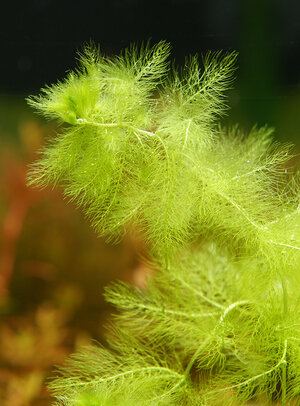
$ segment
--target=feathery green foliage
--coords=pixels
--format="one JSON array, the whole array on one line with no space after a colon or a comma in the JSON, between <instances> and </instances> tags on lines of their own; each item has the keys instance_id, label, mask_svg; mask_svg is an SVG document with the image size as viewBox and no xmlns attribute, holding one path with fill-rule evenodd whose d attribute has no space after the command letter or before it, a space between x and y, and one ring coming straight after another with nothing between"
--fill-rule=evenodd
<instances>
[{"instance_id":1,"label":"feathery green foliage","mask_svg":"<svg viewBox=\"0 0 300 406\"><path fill-rule=\"evenodd\" d=\"M29 98L29 103L47 117L59 119L63 124L62 130L44 150L41 159L31 168L30 183L40 187L61 185L66 197L81 207L99 234L117 240L131 227L140 231L147 241L155 270L146 290L138 290L119 282L107 288L106 299L120 311L109 328L108 348L90 347L75 355L61 370L61 375L51 385L60 405L72 406L117 405L241 405L253 399L263 403L280 400L284 406L289 401L300 402L300 200L299 175L288 166L293 153L291 145L281 145L272 141L272 129L254 127L247 136L238 127L224 128L216 121L226 110L224 91L230 88L235 67L236 54L209 53L205 58L201 69L197 57L188 58L182 71L168 65L169 45L162 41L154 46L131 47L120 56L109 59L102 56L98 48L88 45L80 56L80 66L76 72L69 74L65 81L44 89L41 96Z\"/></svg>"}]
</instances>

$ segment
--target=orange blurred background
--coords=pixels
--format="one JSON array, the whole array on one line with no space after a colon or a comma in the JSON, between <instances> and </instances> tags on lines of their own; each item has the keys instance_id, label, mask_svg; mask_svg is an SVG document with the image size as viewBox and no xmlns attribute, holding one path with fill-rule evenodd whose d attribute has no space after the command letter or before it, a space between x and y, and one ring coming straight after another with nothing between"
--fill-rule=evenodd
<instances>
[{"instance_id":1,"label":"orange blurred background","mask_svg":"<svg viewBox=\"0 0 300 406\"><path fill-rule=\"evenodd\" d=\"M40 191L26 186L26 175L29 164L37 158L38 153L46 138L53 136L58 129L54 125L41 122L30 114L18 114L16 109L16 120L9 130L1 128L0 163L0 367L0 405L7 406L48 405L51 399L46 387L47 380L53 371L55 365L61 364L66 356L77 349L81 345L88 344L93 340L104 341L104 325L111 310L103 299L103 287L116 278L142 286L146 271L138 260L138 254L141 250L141 245L129 237L117 245L108 244L102 239L97 237L79 210L64 200L59 191L47 189Z\"/></svg>"}]
</instances>

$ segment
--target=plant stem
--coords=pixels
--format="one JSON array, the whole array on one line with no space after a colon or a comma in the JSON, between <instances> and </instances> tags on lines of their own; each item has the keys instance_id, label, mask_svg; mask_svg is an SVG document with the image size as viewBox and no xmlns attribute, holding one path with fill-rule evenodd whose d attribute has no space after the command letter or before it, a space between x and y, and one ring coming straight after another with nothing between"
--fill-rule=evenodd
<instances>
[{"instance_id":1,"label":"plant stem","mask_svg":"<svg viewBox=\"0 0 300 406\"><path fill-rule=\"evenodd\" d=\"M283 318L286 318L288 310L288 296L286 282L286 281L281 273L280 275L282 288L283 308ZM285 361L282 365L281 369L282 371L281 383L282 389L281 388L282 394L282 406L286 406L286 374L287 362ZM282 340L284 343L284 331L282 334Z\"/></svg>"},{"instance_id":2,"label":"plant stem","mask_svg":"<svg viewBox=\"0 0 300 406\"><path fill-rule=\"evenodd\" d=\"M116 123L100 123L86 120L86 119L79 118L78 120L77 118L77 124L82 125L91 125L105 128L114 127L122 127L130 129L136 132L150 136L156 135L155 134L155 133L134 127L128 123L124 122Z\"/></svg>"},{"instance_id":3,"label":"plant stem","mask_svg":"<svg viewBox=\"0 0 300 406\"><path fill-rule=\"evenodd\" d=\"M284 342L284 348L283 353L281 358L276 365L272 368L262 373L252 377L246 380L235 385L207 392L208 395L231 390L248 384L251 383L256 380L271 373L281 366L282 365L286 364L287 343L287 339ZM285 395L281 397L286 399L286 395Z\"/></svg>"},{"instance_id":4,"label":"plant stem","mask_svg":"<svg viewBox=\"0 0 300 406\"><path fill-rule=\"evenodd\" d=\"M210 338L211 337L207 338L197 350L194 354L193 356L189 362L186 368L184 373L185 379L185 380L187 379L191 369L199 354L207 344L209 342Z\"/></svg>"},{"instance_id":5,"label":"plant stem","mask_svg":"<svg viewBox=\"0 0 300 406\"><path fill-rule=\"evenodd\" d=\"M286 406L286 370L287 364L286 362L282 364L282 406Z\"/></svg>"},{"instance_id":6,"label":"plant stem","mask_svg":"<svg viewBox=\"0 0 300 406\"><path fill-rule=\"evenodd\" d=\"M287 290L286 281L282 275L280 274L282 288L283 306L283 317L286 317L288 310L288 297Z\"/></svg>"}]
</instances>

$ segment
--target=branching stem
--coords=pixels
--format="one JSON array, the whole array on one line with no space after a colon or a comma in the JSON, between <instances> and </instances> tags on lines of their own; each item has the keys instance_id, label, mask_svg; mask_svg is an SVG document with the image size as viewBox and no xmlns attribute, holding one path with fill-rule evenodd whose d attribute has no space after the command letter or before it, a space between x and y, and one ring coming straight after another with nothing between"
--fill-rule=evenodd
<instances>
[{"instance_id":1,"label":"branching stem","mask_svg":"<svg viewBox=\"0 0 300 406\"><path fill-rule=\"evenodd\" d=\"M76 386L80 386L93 385L105 382L107 382L119 379L125 376L145 372L162 372L165 374L176 377L182 379L182 375L168 368L162 367L144 367L142 368L138 368L127 371L117 374L105 378L101 378L93 380L86 382L75 382L67 383L67 378L64 382L64 385L69 387Z\"/></svg>"},{"instance_id":2,"label":"branching stem","mask_svg":"<svg viewBox=\"0 0 300 406\"><path fill-rule=\"evenodd\" d=\"M171 389L161 395L155 397L151 399L152 402L157 400L162 399L172 393L176 389L180 386L185 382L185 378L181 378L183 379L180 379L178 383L174 385Z\"/></svg>"},{"instance_id":3,"label":"branching stem","mask_svg":"<svg viewBox=\"0 0 300 406\"><path fill-rule=\"evenodd\" d=\"M189 130L191 123L192 120L190 119L188 122L188 124L185 135L184 146L186 145L188 137L189 131Z\"/></svg>"},{"instance_id":4,"label":"branching stem","mask_svg":"<svg viewBox=\"0 0 300 406\"><path fill-rule=\"evenodd\" d=\"M201 345L197 350L191 359L185 371L186 380L192 367L198 356L205 347L210 340L209 336ZM250 303L247 301L239 301L232 304L226 308L220 319L216 325L216 326L224 321L225 318L228 314L230 312L237 307Z\"/></svg>"},{"instance_id":5,"label":"branching stem","mask_svg":"<svg viewBox=\"0 0 300 406\"><path fill-rule=\"evenodd\" d=\"M177 275L175 278L183 285L187 288L193 292L199 297L208 303L212 305L221 309L225 309L226 308L222 305L216 302L204 295L198 290L194 288L189 284L187 283L181 278Z\"/></svg>"},{"instance_id":6,"label":"branching stem","mask_svg":"<svg viewBox=\"0 0 300 406\"><path fill-rule=\"evenodd\" d=\"M235 180L245 177L247 177L252 174L263 170L265 170L268 168L265 166L260 166L262 167L258 167L253 170L243 174L239 175L237 175L231 178L231 180Z\"/></svg>"},{"instance_id":7,"label":"branching stem","mask_svg":"<svg viewBox=\"0 0 300 406\"><path fill-rule=\"evenodd\" d=\"M157 313L157 312L165 314L169 314L175 316L183 317L188 318L201 318L212 317L218 314L218 312L198 313L192 313L180 311L170 310L172 309L166 309L154 306L142 304L137 304L137 302L134 306L134 308L140 308L140 309L152 311Z\"/></svg>"},{"instance_id":8,"label":"branching stem","mask_svg":"<svg viewBox=\"0 0 300 406\"><path fill-rule=\"evenodd\" d=\"M288 311L288 295L286 283L286 280L282 274L280 274L282 288L283 308L283 319L285 319L287 315ZM281 368L282 370L281 382L282 402L282 406L286 406L286 388L287 379L286 372L286 363L284 363ZM284 334L282 334L283 340L284 338Z\"/></svg>"},{"instance_id":9,"label":"branching stem","mask_svg":"<svg viewBox=\"0 0 300 406\"><path fill-rule=\"evenodd\" d=\"M77 120L77 124L82 125L91 125L99 127L107 128L112 127L126 128L130 129L134 132L138 132L142 134L150 136L154 136L156 134L155 133L134 127L128 123L124 122L116 123L101 123L89 121L85 119L80 118L78 119Z\"/></svg>"},{"instance_id":10,"label":"branching stem","mask_svg":"<svg viewBox=\"0 0 300 406\"><path fill-rule=\"evenodd\" d=\"M245 304L249 304L251 302L244 300L243 301L239 301L232 304L226 308L219 321L219 323L225 322L224 321L224 320L228 314L229 313L234 309L237 307L241 306Z\"/></svg>"},{"instance_id":11,"label":"branching stem","mask_svg":"<svg viewBox=\"0 0 300 406\"><path fill-rule=\"evenodd\" d=\"M210 340L210 337L206 339L197 350L189 362L185 370L184 377L185 375L185 380L187 380L191 369L196 360L198 356L205 347Z\"/></svg>"},{"instance_id":12,"label":"branching stem","mask_svg":"<svg viewBox=\"0 0 300 406\"><path fill-rule=\"evenodd\" d=\"M286 364L287 343L287 339L284 342L284 348L283 353L280 359L276 365L272 368L262 373L244 381L238 384L223 388L208 392L208 395L221 392L226 391L240 387L241 387L250 383L262 377L271 373L280 367L281 365Z\"/></svg>"},{"instance_id":13,"label":"branching stem","mask_svg":"<svg viewBox=\"0 0 300 406\"><path fill-rule=\"evenodd\" d=\"M270 241L270 242L276 245L282 246L285 247L294 249L299 250L300 250L300 247L294 246L289 244L278 242L271 240Z\"/></svg>"}]
</instances>

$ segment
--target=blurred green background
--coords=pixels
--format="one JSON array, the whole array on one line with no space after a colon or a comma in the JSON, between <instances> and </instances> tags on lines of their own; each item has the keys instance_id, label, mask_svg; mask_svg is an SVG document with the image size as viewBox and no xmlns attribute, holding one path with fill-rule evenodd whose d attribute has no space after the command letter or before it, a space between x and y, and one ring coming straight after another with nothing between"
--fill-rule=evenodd
<instances>
[{"instance_id":1,"label":"blurred green background","mask_svg":"<svg viewBox=\"0 0 300 406\"><path fill-rule=\"evenodd\" d=\"M139 254L143 253L143 244L129 237L118 245L112 245L97 237L78 210L64 200L59 190L36 190L26 187L26 171L47 139L51 139L59 129L55 123L45 122L26 106L25 97L38 92L40 87L62 78L76 63L76 53L82 43L91 39L100 44L106 55L117 53L133 41L138 42L152 38L152 43L164 39L172 44L174 57L179 64L184 62L184 55L222 49L228 51L235 49L239 52L238 66L234 88L228 92L229 111L223 122L227 124L239 122L247 131L255 124L275 127L276 140L293 142L299 150L300 106L299 62L300 58L300 5L299 1L215 0L208 2L197 0L138 1L134 0L89 1L79 6L69 1L44 0L23 2L18 5L12 2L4 6L3 23L0 31L2 46L0 73L0 351L0 404L6 406L47 405L52 402L45 384L55 364L61 364L67 355L93 340L104 341L104 326L111 311L102 298L103 287L116 278L142 286L148 269L139 263Z\"/></svg>"}]
</instances>

